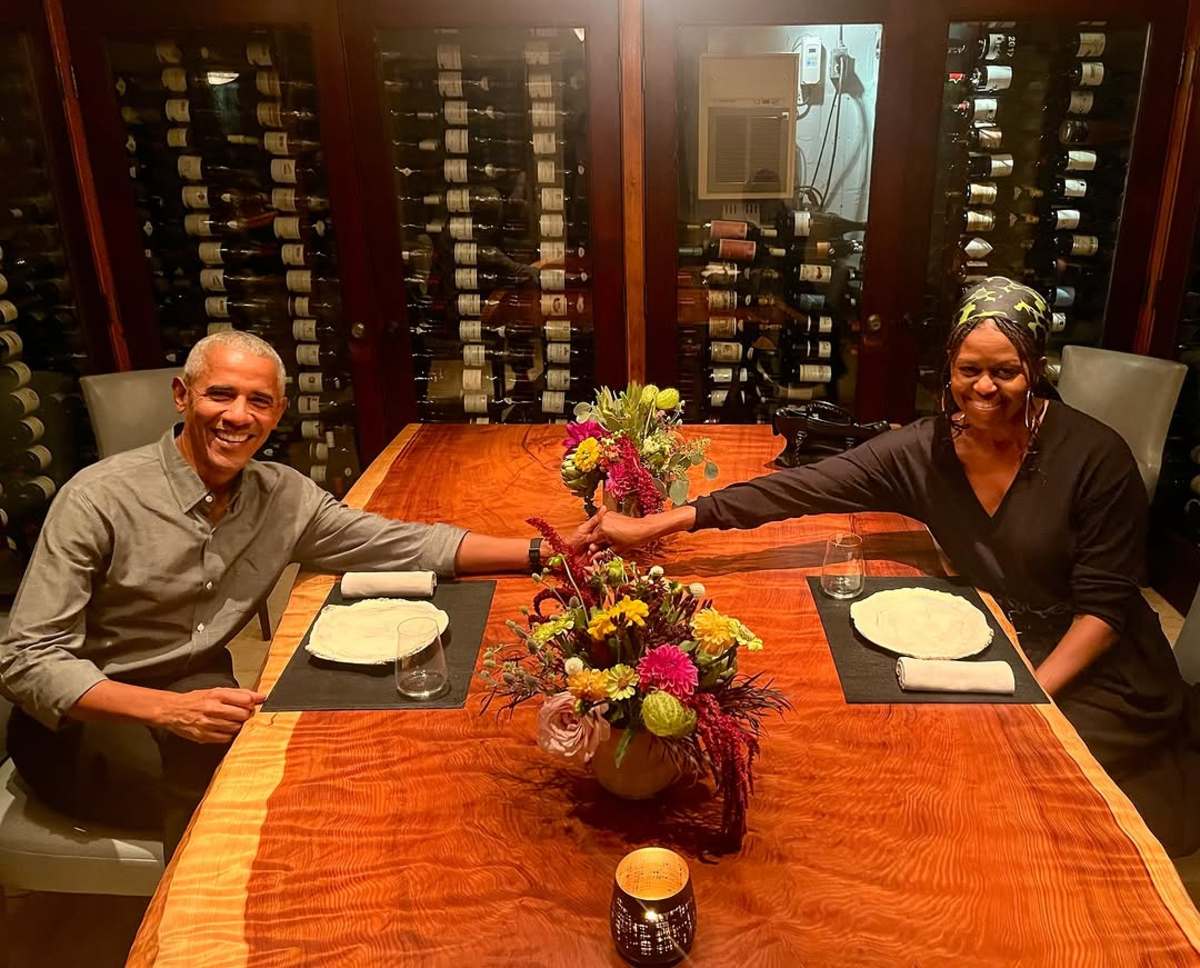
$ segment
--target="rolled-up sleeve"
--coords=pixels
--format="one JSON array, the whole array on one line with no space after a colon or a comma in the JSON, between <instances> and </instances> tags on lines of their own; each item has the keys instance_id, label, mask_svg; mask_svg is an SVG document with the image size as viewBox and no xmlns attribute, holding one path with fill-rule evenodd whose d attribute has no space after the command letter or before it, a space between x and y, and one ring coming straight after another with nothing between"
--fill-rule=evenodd
<instances>
[{"instance_id":1,"label":"rolled-up sleeve","mask_svg":"<svg viewBox=\"0 0 1200 968\"><path fill-rule=\"evenodd\" d=\"M316 509L295 547L293 557L307 567L329 571L366 570L431 570L444 577L454 577L457 550L467 532L461 528L444 524L409 523L350 508L313 485L313 489L319 492Z\"/></svg>"},{"instance_id":2,"label":"rolled-up sleeve","mask_svg":"<svg viewBox=\"0 0 1200 968\"><path fill-rule=\"evenodd\" d=\"M0 682L6 695L49 728L57 728L63 716L86 691L106 677L92 661L79 657L85 639L87 606L91 598L93 582L111 553L112 536L104 520L86 496L76 490L64 489L49 511L14 603L9 629L0 642Z\"/></svg>"}]
</instances>

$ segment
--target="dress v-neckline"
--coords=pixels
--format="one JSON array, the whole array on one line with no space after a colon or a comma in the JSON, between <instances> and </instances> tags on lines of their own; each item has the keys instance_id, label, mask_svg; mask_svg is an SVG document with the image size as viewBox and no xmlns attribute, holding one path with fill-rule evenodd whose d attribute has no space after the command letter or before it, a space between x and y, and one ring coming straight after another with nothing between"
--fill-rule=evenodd
<instances>
[{"instance_id":1,"label":"dress v-neckline","mask_svg":"<svg viewBox=\"0 0 1200 968\"><path fill-rule=\"evenodd\" d=\"M1010 496L1017 486L1029 460L1030 453L1027 449L994 510L989 512L967 474L965 466L955 450L950 421L947 421L948 425L947 433L950 456L957 469L960 480L977 509L991 523L996 522L1007 505ZM1039 433L1045 429L1046 421L1051 411L1050 400L1045 400Z\"/></svg>"}]
</instances>

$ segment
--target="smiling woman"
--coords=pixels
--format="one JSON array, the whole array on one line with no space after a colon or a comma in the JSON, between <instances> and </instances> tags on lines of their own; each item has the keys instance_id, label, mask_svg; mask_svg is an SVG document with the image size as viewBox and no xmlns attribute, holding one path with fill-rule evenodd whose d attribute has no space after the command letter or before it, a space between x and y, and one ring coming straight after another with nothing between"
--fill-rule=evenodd
<instances>
[{"instance_id":1,"label":"smiling woman","mask_svg":"<svg viewBox=\"0 0 1200 968\"><path fill-rule=\"evenodd\" d=\"M1200 846L1200 691L1185 686L1156 617L1138 591L1144 569L1147 495L1129 448L1113 430L1058 401L1042 379L1047 306L1040 294L1009 279L992 277L967 295L957 311L947 346L942 412L876 438L838 456L727 487L672 511L635 520L601 510L594 529L621 549L681 530L749 528L798 515L873 510L897 512L924 521L962 576L996 596L1020 634L1020 644L1037 668L1037 677L1172 855L1183 856Z\"/></svg>"}]
</instances>

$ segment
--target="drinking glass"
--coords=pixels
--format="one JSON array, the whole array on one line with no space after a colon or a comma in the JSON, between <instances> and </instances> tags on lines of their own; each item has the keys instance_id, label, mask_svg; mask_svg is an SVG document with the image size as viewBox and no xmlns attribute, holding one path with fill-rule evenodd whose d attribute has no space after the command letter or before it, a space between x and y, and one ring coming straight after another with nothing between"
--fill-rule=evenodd
<instances>
[{"instance_id":1,"label":"drinking glass","mask_svg":"<svg viewBox=\"0 0 1200 968\"><path fill-rule=\"evenodd\" d=\"M850 533L838 533L828 538L821 576L821 587L825 594L834 599L851 599L862 593L864 582L864 567L861 536Z\"/></svg>"},{"instance_id":2,"label":"drinking glass","mask_svg":"<svg viewBox=\"0 0 1200 968\"><path fill-rule=\"evenodd\" d=\"M448 687L449 681L443 646L438 625L434 619L426 617L414 617L400 623L397 628L397 656L395 668L395 681L398 692L407 697L420 700L435 698Z\"/></svg>"}]
</instances>

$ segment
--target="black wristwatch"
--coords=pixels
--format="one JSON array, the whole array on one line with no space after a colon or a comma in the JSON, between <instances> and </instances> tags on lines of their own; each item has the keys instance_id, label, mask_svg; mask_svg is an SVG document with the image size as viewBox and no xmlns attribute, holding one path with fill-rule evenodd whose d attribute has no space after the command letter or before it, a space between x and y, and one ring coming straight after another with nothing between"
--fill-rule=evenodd
<instances>
[{"instance_id":1,"label":"black wristwatch","mask_svg":"<svg viewBox=\"0 0 1200 968\"><path fill-rule=\"evenodd\" d=\"M531 538L528 552L531 571L540 571L542 568L541 547L543 540L542 536Z\"/></svg>"}]
</instances>

